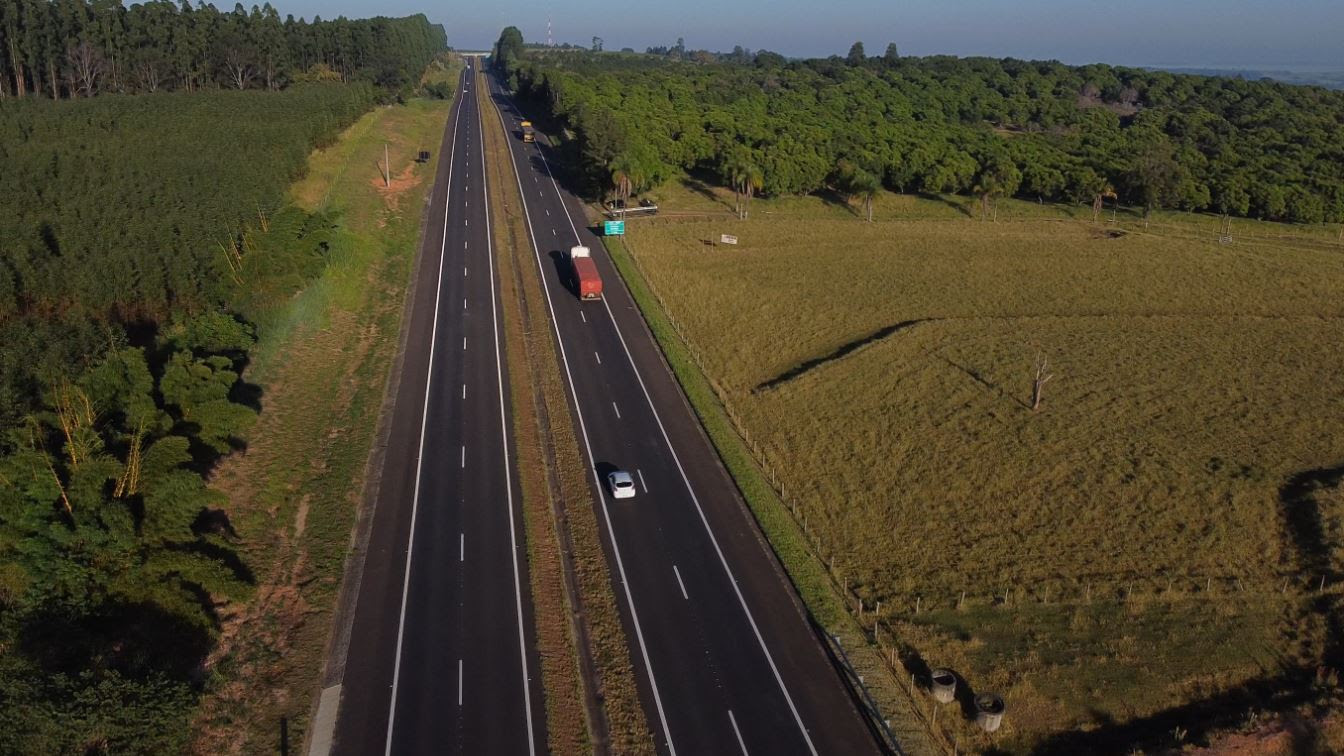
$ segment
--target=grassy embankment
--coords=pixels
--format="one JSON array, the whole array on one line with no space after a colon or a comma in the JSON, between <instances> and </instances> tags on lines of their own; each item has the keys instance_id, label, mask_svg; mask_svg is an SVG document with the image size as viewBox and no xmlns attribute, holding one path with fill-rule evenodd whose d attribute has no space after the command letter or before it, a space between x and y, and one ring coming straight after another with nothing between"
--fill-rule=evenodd
<instances>
[{"instance_id":1,"label":"grassy embankment","mask_svg":"<svg viewBox=\"0 0 1344 756\"><path fill-rule=\"evenodd\" d=\"M534 602L553 753L574 753L590 749L622 754L653 752L652 738L639 701L633 669L601 543L601 536L585 465L567 403L564 384L549 325L549 317L504 132L482 76L478 90L481 105L497 265L506 332L515 437L523 496Z\"/></svg>"},{"instance_id":2,"label":"grassy embankment","mask_svg":"<svg viewBox=\"0 0 1344 756\"><path fill-rule=\"evenodd\" d=\"M1001 201L997 223L980 222L971 203L885 195L878 201L878 223L862 223L844 204L809 198L753 203L751 221L726 215L732 197L674 187L658 199L688 216L630 223L630 245L672 321L658 336L702 415L718 399L754 458L743 466L724 450L718 421L705 421L735 475L757 463L784 498L812 535L805 539L865 610L865 626L881 601L881 636L906 646L905 667L950 666L975 690L1004 693L1010 708L1004 727L992 740L944 710L937 728L965 746L1014 750L1089 744L1059 735L1074 729L1129 736L1164 745L1236 722L1241 690L1314 666L1338 641L1319 608L1335 604L1330 586L1319 596L1321 576L1339 571L1338 496L1313 489L1338 485L1344 438L1337 420L1344 408L1344 279L1336 230L1234 221L1231 244L1219 244L1220 220L1162 213L1147 222L1121 212L1115 224L1092 225L1090 211ZM753 506L821 621L830 622L809 577L795 570L793 539L777 537L784 509ZM1054 376L1037 413L1028 407L1036 354L1047 356ZM700 363L715 388L710 398L688 381L677 348ZM739 247L706 246L721 233L737 234Z\"/></svg>"},{"instance_id":3,"label":"grassy embankment","mask_svg":"<svg viewBox=\"0 0 1344 756\"><path fill-rule=\"evenodd\" d=\"M337 226L324 272L292 299L259 317L259 340L245 378L261 386L262 413L248 440L248 451L222 463L211 484L229 496L231 522L259 583L255 598L245 606L225 607L222 640L211 660L212 685L198 720L197 752L248 753L295 749L302 743L310 707L320 681L339 586L365 478L365 469L398 339L407 283L417 248L425 194L432 185L436 161L413 163L418 149L438 150L450 101L414 99L404 105L378 108L362 116L333 146L310 156L308 176L291 187L290 200L303 210L335 213ZM455 81L461 65L434 65L426 81ZM386 142L391 158L391 186L385 188L378 168Z\"/></svg>"}]
</instances>

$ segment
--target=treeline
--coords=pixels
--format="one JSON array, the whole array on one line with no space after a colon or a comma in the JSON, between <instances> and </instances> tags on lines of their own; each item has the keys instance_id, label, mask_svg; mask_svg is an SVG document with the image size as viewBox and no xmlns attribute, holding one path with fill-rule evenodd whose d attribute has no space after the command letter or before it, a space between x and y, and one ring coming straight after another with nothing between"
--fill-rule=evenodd
<instances>
[{"instance_id":1,"label":"treeline","mask_svg":"<svg viewBox=\"0 0 1344 756\"><path fill-rule=\"evenodd\" d=\"M0 0L0 98L38 94L54 98L91 96L102 92L139 93L169 90L281 88L294 81L332 78L347 81L362 79L393 90L414 83L434 55L446 47L445 31L421 14L404 18L338 19L330 21L282 18L269 3L247 9L240 3L224 13L206 2L193 7L189 1L154 0L126 7L116 0Z\"/></svg>"},{"instance_id":2,"label":"treeline","mask_svg":"<svg viewBox=\"0 0 1344 756\"><path fill-rule=\"evenodd\" d=\"M163 322L180 312L197 312L230 301L238 261L248 259L245 229L256 228L281 206L287 186L303 172L310 149L325 144L375 102L376 90L368 84L296 86L282 96L265 92L174 93L131 97L110 97L59 103L34 98L0 107L0 193L7 211L0 214L0 322L13 315L72 314L121 322Z\"/></svg>"},{"instance_id":3,"label":"treeline","mask_svg":"<svg viewBox=\"0 0 1344 756\"><path fill-rule=\"evenodd\" d=\"M904 192L972 194L989 202L999 195L1098 205L1108 197L1139 207L1197 210L1307 223L1344 221L1344 93L1263 81L1193 76L1101 65L1078 66L1007 59L900 56L892 45L882 57L868 57L857 44L848 57L790 61L774 53L737 51L698 63L676 48L650 55L523 50L521 35L506 30L495 58L513 88L574 135L590 192L644 189L683 171L708 175L747 194L788 195L830 190L869 198L881 187Z\"/></svg>"},{"instance_id":4,"label":"treeline","mask_svg":"<svg viewBox=\"0 0 1344 756\"><path fill-rule=\"evenodd\" d=\"M33 98L0 106L0 202L8 211L0 216L0 648L0 753L180 752L190 735L189 718L203 681L199 670L219 628L216 606L248 597L254 577L234 549L223 496L206 488L204 476L219 457L235 449L256 415L256 391L239 379L256 332L246 316L266 298L281 300L323 266L333 220L281 206L285 185L300 174L310 149L326 143L375 101L371 85L313 84L282 92L177 93L58 102Z\"/></svg>"},{"instance_id":5,"label":"treeline","mask_svg":"<svg viewBox=\"0 0 1344 756\"><path fill-rule=\"evenodd\" d=\"M349 82L296 84L283 91L227 91L210 75L172 73L170 86L197 90L71 99L29 96L0 103L0 352L0 753L181 753L192 736L189 722L206 679L201 670L220 628L219 606L248 598L255 578L236 549L225 500L204 481L218 459L239 447L260 406L259 390L242 379L259 321L323 269L333 240L337 219L286 205L286 187L304 172L307 158L376 103L394 96L365 78L394 87L418 79L420 62L442 50L442 44L403 47L386 64L396 77L378 77L370 51L343 63ZM142 91L126 77L115 86L110 66L96 91ZM94 16L105 20L142 12L99 4ZM159 27L158 50L176 50L172 27ZM57 78L57 97L82 92ZM172 16L179 20L213 12L201 8ZM30 7L87 8L81 1ZM13 50L9 36L0 41L5 58Z\"/></svg>"}]
</instances>

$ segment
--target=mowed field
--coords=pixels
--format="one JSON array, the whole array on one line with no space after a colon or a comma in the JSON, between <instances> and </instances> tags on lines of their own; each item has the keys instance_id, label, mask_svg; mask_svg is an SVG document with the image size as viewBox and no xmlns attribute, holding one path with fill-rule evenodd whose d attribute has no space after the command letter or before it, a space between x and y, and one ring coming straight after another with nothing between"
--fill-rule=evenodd
<instances>
[{"instance_id":1,"label":"mowed field","mask_svg":"<svg viewBox=\"0 0 1344 756\"><path fill-rule=\"evenodd\" d=\"M628 223L628 247L743 429L845 584L888 619L920 665L952 667L972 690L1004 694L1009 708L1003 728L991 741L946 711L941 726L964 746L1021 751L1087 743L1062 740L1070 731L1116 732L1122 723L1167 723L1183 707L1317 664L1332 639L1319 611L1323 578L1339 570L1339 470L1344 461L1344 251L1333 231L1234 221L1230 243L1219 243L1220 219L1172 214L1093 225L1091 211L1003 201L993 223L966 201L883 196L871 225L840 203L813 198L754 203L748 222L725 215L724 197L677 187L662 190L664 217ZM1049 360L1041 409L1029 408L1037 356ZM740 238L737 246L707 244L726 232Z\"/></svg>"}]
</instances>

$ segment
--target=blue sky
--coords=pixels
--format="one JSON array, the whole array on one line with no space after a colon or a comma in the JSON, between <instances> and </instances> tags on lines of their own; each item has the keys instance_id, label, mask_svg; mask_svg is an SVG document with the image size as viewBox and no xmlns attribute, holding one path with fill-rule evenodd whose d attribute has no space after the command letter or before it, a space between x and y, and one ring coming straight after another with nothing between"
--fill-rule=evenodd
<instances>
[{"instance_id":1,"label":"blue sky","mask_svg":"<svg viewBox=\"0 0 1344 756\"><path fill-rule=\"evenodd\" d=\"M672 44L683 36L688 47L729 51L736 43L752 49L769 49L791 56L843 55L855 40L862 40L869 55L879 54L894 40L902 53L1007 56L1034 59L1057 59L1070 63L1103 62L1134 65L1253 67L1290 66L1344 69L1344 0L1029 0L849 0L833 1L801 0L684 0L626 3L579 0L531 2L496 0L486 3L427 4L419 0L272 0L282 14L336 16L399 15L422 12L446 27L450 44L461 49L488 47L504 25L517 25L528 41L544 41L548 14L553 20L556 41L588 45L594 35L602 37L608 49Z\"/></svg>"}]
</instances>

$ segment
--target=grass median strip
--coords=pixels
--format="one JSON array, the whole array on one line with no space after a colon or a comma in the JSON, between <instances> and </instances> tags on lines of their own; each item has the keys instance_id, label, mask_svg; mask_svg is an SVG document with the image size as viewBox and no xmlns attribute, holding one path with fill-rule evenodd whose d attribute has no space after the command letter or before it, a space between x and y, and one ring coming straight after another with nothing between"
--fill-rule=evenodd
<instances>
[{"instance_id":1,"label":"grass median strip","mask_svg":"<svg viewBox=\"0 0 1344 756\"><path fill-rule=\"evenodd\" d=\"M630 655L603 550L585 465L574 429L549 324L549 315L539 281L506 138L482 80L480 88L501 291L504 302L516 429L529 533L529 551L535 560L532 569L553 753L572 753L566 744L580 742L573 731L576 716L586 716L593 751L625 754L653 752L653 741L639 701ZM551 608L552 617L542 620L543 604L554 606L563 595L566 606ZM575 695L580 689L589 705L579 708ZM570 643L567 651L556 645L562 637ZM562 608L572 621L564 624L558 610Z\"/></svg>"},{"instance_id":2,"label":"grass median strip","mask_svg":"<svg viewBox=\"0 0 1344 756\"><path fill-rule=\"evenodd\" d=\"M589 736L591 714L586 714L576 633L572 620L575 614L565 582L564 555L552 510L553 474L547 461L549 443L543 432L537 370L526 339L530 327L522 295L515 249L528 243L513 218L516 199L512 176L500 155L508 154L493 120L483 118L483 138L487 161L486 170L498 283L505 333L505 349L509 371L514 439L521 489L534 618L546 708L551 753L577 753L592 750ZM478 78L477 95L483 114L489 114L488 89L482 76Z\"/></svg>"}]
</instances>

